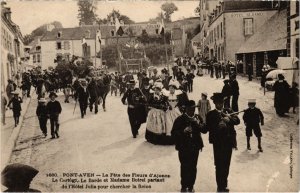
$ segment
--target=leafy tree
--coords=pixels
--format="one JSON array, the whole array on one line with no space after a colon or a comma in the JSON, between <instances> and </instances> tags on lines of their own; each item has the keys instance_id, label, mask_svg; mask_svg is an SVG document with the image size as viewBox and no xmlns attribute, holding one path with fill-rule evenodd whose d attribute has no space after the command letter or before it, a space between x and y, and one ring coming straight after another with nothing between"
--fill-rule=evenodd
<instances>
[{"instance_id":1,"label":"leafy tree","mask_svg":"<svg viewBox=\"0 0 300 193\"><path fill-rule=\"evenodd\" d=\"M165 2L167 3L162 4L161 8L164 12L164 17L166 22L171 22L171 15L176 11L178 11L178 7L173 3Z\"/></svg>"},{"instance_id":2,"label":"leafy tree","mask_svg":"<svg viewBox=\"0 0 300 193\"><path fill-rule=\"evenodd\" d=\"M78 8L78 16L77 16L79 20L79 24L85 23L83 24L87 25L91 25L95 22L97 21L96 8L97 10L96 4L97 6L97 1L95 0L80 0L77 2Z\"/></svg>"},{"instance_id":3,"label":"leafy tree","mask_svg":"<svg viewBox=\"0 0 300 193\"><path fill-rule=\"evenodd\" d=\"M118 18L119 20L124 22L124 24L134 24L135 22L128 17L129 16L123 15L121 14L119 10L114 10L113 8L112 12L107 15L106 21L109 22L111 21L111 18Z\"/></svg>"},{"instance_id":4,"label":"leafy tree","mask_svg":"<svg viewBox=\"0 0 300 193\"><path fill-rule=\"evenodd\" d=\"M33 40L34 39L31 34L26 34L24 37L24 43L25 45L29 45Z\"/></svg>"}]
</instances>

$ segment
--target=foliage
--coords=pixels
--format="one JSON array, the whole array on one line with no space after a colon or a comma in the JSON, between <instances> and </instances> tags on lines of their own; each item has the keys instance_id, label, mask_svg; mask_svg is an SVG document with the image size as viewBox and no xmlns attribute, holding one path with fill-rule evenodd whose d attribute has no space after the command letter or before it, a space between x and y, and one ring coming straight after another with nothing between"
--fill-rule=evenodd
<instances>
[{"instance_id":1,"label":"foliage","mask_svg":"<svg viewBox=\"0 0 300 193\"><path fill-rule=\"evenodd\" d=\"M118 21L123 21L125 25L126 24L134 24L135 22L128 17L129 16L123 15L121 14L119 10L114 10L113 8L112 12L107 15L107 21L110 22L110 19L113 18L117 18L120 20Z\"/></svg>"},{"instance_id":2,"label":"foliage","mask_svg":"<svg viewBox=\"0 0 300 193\"><path fill-rule=\"evenodd\" d=\"M178 11L178 7L173 3L171 2L167 2L163 4L162 4L161 8L163 12L164 10L164 17L166 22L171 22L171 15L176 11Z\"/></svg>"},{"instance_id":3,"label":"foliage","mask_svg":"<svg viewBox=\"0 0 300 193\"><path fill-rule=\"evenodd\" d=\"M55 68L55 69L61 77L69 77L71 74L79 77L82 78L86 77L90 72L90 66L91 66L94 64L88 60L79 61L75 58L74 58L70 61L63 60L59 61L58 62L58 63Z\"/></svg>"},{"instance_id":4,"label":"foliage","mask_svg":"<svg viewBox=\"0 0 300 193\"><path fill-rule=\"evenodd\" d=\"M80 0L77 2L78 8L78 14L77 18L79 19L79 24L91 25L95 22L97 21L97 17L96 13L97 7L96 8L97 2L96 0Z\"/></svg>"},{"instance_id":5,"label":"foliage","mask_svg":"<svg viewBox=\"0 0 300 193\"><path fill-rule=\"evenodd\" d=\"M200 16L201 12L200 6L197 6L194 11L196 15Z\"/></svg>"},{"instance_id":6,"label":"foliage","mask_svg":"<svg viewBox=\"0 0 300 193\"><path fill-rule=\"evenodd\" d=\"M111 67L116 66L116 65L118 58L117 49L115 45L107 45L109 46L105 46L102 50L103 61L104 60L106 61L106 65L110 68Z\"/></svg>"}]
</instances>

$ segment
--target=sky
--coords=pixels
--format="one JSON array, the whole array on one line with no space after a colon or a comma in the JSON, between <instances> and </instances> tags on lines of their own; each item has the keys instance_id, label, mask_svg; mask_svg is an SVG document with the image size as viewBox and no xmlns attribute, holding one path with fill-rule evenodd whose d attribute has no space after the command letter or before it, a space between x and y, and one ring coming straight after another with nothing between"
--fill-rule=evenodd
<instances>
[{"instance_id":1,"label":"sky","mask_svg":"<svg viewBox=\"0 0 300 193\"><path fill-rule=\"evenodd\" d=\"M23 35L28 34L36 28L46 23L49 23L53 21L60 21L64 27L73 27L78 26L77 12L78 13L77 1L73 0L20 0L7 0L7 7L10 7L12 12L12 19L20 28ZM167 1L157 1L135 0L118 1L107 0L105 1L98 1L96 14L101 18L105 18L113 9L119 10L121 14L126 15L134 21L137 22L147 21L151 18L157 17L155 16L161 11L160 6ZM178 11L174 12L171 18L173 21L184 18L192 17L196 16L194 10L200 2L198 0L190 1L184 1L171 1L178 7Z\"/></svg>"}]
</instances>

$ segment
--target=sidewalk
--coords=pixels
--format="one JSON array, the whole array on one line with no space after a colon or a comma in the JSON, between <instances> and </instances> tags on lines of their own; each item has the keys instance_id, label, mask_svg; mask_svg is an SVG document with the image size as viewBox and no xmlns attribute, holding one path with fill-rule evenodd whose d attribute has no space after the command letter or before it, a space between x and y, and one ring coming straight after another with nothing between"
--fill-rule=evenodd
<instances>
[{"instance_id":1,"label":"sidewalk","mask_svg":"<svg viewBox=\"0 0 300 193\"><path fill-rule=\"evenodd\" d=\"M16 128L14 125L13 113L10 109L6 111L6 125L1 125L1 150L2 148L1 157L1 168L3 168L9 161L16 141L19 135L20 129L23 123L24 117L27 111L29 105L31 101L31 98L27 98L23 100L21 114L19 122L20 122L18 126ZM35 95L33 96L33 92L32 90L31 97L36 97Z\"/></svg>"}]
</instances>

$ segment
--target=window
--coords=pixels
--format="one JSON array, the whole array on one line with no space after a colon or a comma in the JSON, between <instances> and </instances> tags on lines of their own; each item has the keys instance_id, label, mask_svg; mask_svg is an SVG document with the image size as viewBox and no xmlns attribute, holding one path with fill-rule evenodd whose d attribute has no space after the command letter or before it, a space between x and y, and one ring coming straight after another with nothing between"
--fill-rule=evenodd
<instances>
[{"instance_id":1,"label":"window","mask_svg":"<svg viewBox=\"0 0 300 193\"><path fill-rule=\"evenodd\" d=\"M111 36L114 36L114 30L111 31Z\"/></svg>"},{"instance_id":2,"label":"window","mask_svg":"<svg viewBox=\"0 0 300 193\"><path fill-rule=\"evenodd\" d=\"M295 30L299 29L299 20L297 21L295 21Z\"/></svg>"},{"instance_id":3,"label":"window","mask_svg":"<svg viewBox=\"0 0 300 193\"><path fill-rule=\"evenodd\" d=\"M297 38L296 41L296 57L299 58L299 38Z\"/></svg>"},{"instance_id":4,"label":"window","mask_svg":"<svg viewBox=\"0 0 300 193\"><path fill-rule=\"evenodd\" d=\"M36 51L40 51L41 47L39 46L37 46L36 49Z\"/></svg>"},{"instance_id":5,"label":"window","mask_svg":"<svg viewBox=\"0 0 300 193\"><path fill-rule=\"evenodd\" d=\"M70 42L68 41L64 41L64 50L69 50L70 48Z\"/></svg>"},{"instance_id":6,"label":"window","mask_svg":"<svg viewBox=\"0 0 300 193\"><path fill-rule=\"evenodd\" d=\"M33 55L33 63L36 63L36 55Z\"/></svg>"},{"instance_id":7,"label":"window","mask_svg":"<svg viewBox=\"0 0 300 193\"><path fill-rule=\"evenodd\" d=\"M61 38L61 36L62 32L58 32L57 37L57 38Z\"/></svg>"},{"instance_id":8,"label":"window","mask_svg":"<svg viewBox=\"0 0 300 193\"><path fill-rule=\"evenodd\" d=\"M91 33L90 30L86 30L85 33L85 38L90 38Z\"/></svg>"},{"instance_id":9,"label":"window","mask_svg":"<svg viewBox=\"0 0 300 193\"><path fill-rule=\"evenodd\" d=\"M220 28L220 35L222 39L223 36L223 25L221 21Z\"/></svg>"},{"instance_id":10,"label":"window","mask_svg":"<svg viewBox=\"0 0 300 193\"><path fill-rule=\"evenodd\" d=\"M253 18L245 18L244 21L244 35L252 35L253 33Z\"/></svg>"},{"instance_id":11,"label":"window","mask_svg":"<svg viewBox=\"0 0 300 193\"><path fill-rule=\"evenodd\" d=\"M62 45L61 42L57 42L56 45L56 49L61 50L62 49Z\"/></svg>"},{"instance_id":12,"label":"window","mask_svg":"<svg viewBox=\"0 0 300 193\"><path fill-rule=\"evenodd\" d=\"M220 36L219 31L219 24L217 27L217 38L219 39Z\"/></svg>"},{"instance_id":13,"label":"window","mask_svg":"<svg viewBox=\"0 0 300 193\"><path fill-rule=\"evenodd\" d=\"M40 58L40 54L37 54L37 62L40 63L41 62Z\"/></svg>"}]
</instances>

